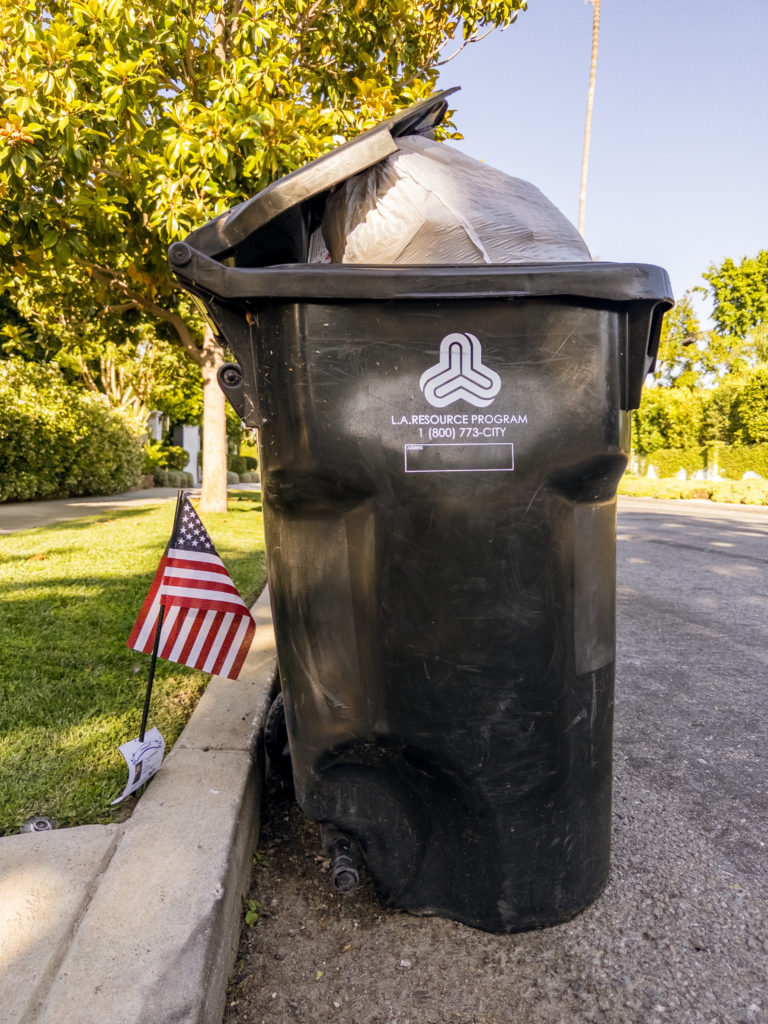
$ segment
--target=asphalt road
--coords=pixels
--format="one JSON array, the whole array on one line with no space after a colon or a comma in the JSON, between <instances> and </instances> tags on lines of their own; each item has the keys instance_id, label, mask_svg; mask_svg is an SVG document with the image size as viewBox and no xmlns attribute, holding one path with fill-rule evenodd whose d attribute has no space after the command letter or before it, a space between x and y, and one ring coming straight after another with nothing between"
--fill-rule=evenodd
<instances>
[{"instance_id":1,"label":"asphalt road","mask_svg":"<svg viewBox=\"0 0 768 1024\"><path fill-rule=\"evenodd\" d=\"M768 885L768 784L766 760L768 746L768 509L700 503L622 499L619 519L617 589L618 628L616 746L639 777L659 795L673 795L684 802L687 813L735 868L757 875Z\"/></svg>"},{"instance_id":2,"label":"asphalt road","mask_svg":"<svg viewBox=\"0 0 768 1024\"><path fill-rule=\"evenodd\" d=\"M251 898L267 911L257 925L245 929L228 1003L227 1024L299 1020L345 1024L656 1024L768 1024L768 786L766 779L768 696L768 509L622 498L618 534L618 631L612 871L603 897L571 922L542 931L508 936L491 935L436 918L417 918L380 908L368 887L343 900L331 895L327 869L317 856L317 836L292 804L273 805L268 812Z\"/></svg>"}]
</instances>

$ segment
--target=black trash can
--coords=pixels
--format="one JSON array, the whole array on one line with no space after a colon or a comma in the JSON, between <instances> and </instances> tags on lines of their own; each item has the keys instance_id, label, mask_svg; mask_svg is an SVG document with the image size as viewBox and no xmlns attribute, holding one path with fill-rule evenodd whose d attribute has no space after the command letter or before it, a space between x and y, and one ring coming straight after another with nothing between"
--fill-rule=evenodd
<instances>
[{"instance_id":1,"label":"black trash can","mask_svg":"<svg viewBox=\"0 0 768 1024\"><path fill-rule=\"evenodd\" d=\"M385 902L414 912L441 914L493 932L549 926L575 915L600 893L609 869L615 640L615 494L629 451L629 410L638 405L645 375L653 366L663 312L672 305L668 277L659 267L595 263L513 266L441 266L259 265L277 247L280 261L306 259L306 240L330 182L358 170L353 144L328 158L290 177L171 248L171 265L179 280L198 296L239 365L222 384L247 422L258 427L269 577L297 800L307 814L352 842ZM373 151L383 152L400 131L441 115L440 99L374 131Z\"/></svg>"}]
</instances>

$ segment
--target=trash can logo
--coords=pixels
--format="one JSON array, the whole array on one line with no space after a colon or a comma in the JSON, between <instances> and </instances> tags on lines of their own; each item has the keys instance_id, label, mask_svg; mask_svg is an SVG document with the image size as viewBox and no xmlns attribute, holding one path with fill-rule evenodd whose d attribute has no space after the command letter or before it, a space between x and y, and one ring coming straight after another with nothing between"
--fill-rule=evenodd
<instances>
[{"instance_id":1,"label":"trash can logo","mask_svg":"<svg viewBox=\"0 0 768 1024\"><path fill-rule=\"evenodd\" d=\"M462 398L476 407L487 407L500 392L501 382L499 375L482 363L482 352L480 342L473 334L451 333L441 341L439 362L423 373L419 383L426 399L432 406L442 408Z\"/></svg>"}]
</instances>

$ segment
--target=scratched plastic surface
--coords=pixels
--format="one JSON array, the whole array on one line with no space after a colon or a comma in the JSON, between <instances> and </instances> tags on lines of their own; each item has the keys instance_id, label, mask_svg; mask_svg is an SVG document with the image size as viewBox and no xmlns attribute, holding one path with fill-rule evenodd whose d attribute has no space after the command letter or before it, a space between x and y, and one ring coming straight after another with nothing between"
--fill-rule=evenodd
<instances>
[{"instance_id":1,"label":"scratched plastic surface","mask_svg":"<svg viewBox=\"0 0 768 1024\"><path fill-rule=\"evenodd\" d=\"M306 813L355 839L381 898L413 912L441 914L490 931L517 931L565 921L593 901L605 884L609 865L615 626L615 491L629 452L628 409L637 399L666 300L633 304L632 288L623 286L622 303L542 296L510 300L432 296L330 302L202 297L244 370L259 425L269 575L297 798ZM641 381L627 382L632 367L641 366Z\"/></svg>"}]
</instances>

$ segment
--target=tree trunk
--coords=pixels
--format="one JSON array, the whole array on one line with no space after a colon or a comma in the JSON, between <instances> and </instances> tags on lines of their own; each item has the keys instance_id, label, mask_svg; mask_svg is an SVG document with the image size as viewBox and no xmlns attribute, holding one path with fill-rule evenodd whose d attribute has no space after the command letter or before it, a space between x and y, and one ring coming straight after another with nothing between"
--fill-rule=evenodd
<instances>
[{"instance_id":1,"label":"tree trunk","mask_svg":"<svg viewBox=\"0 0 768 1024\"><path fill-rule=\"evenodd\" d=\"M217 381L217 371L224 361L224 353L216 341L210 327L206 325L204 336L201 367L203 379L203 436L202 491L199 509L200 513L225 512L227 508L227 451L225 397Z\"/></svg>"},{"instance_id":2,"label":"tree trunk","mask_svg":"<svg viewBox=\"0 0 768 1024\"><path fill-rule=\"evenodd\" d=\"M585 221L585 212L587 177L591 136L591 128L594 99L598 52L600 13L600 6L601 0L590 0L593 5L593 19L591 61L585 127L584 143L580 189L578 221L578 230L583 236Z\"/></svg>"}]
</instances>

